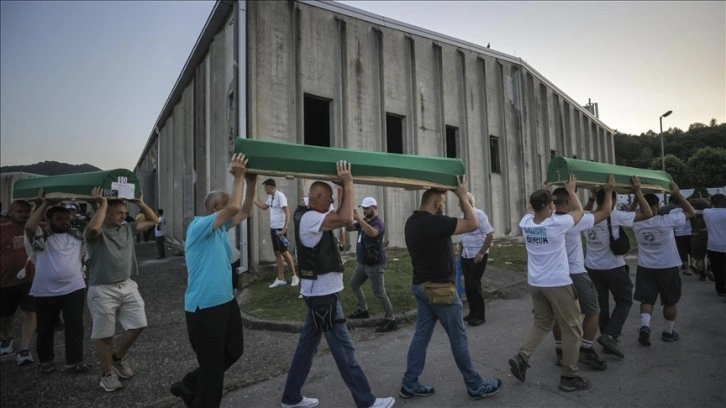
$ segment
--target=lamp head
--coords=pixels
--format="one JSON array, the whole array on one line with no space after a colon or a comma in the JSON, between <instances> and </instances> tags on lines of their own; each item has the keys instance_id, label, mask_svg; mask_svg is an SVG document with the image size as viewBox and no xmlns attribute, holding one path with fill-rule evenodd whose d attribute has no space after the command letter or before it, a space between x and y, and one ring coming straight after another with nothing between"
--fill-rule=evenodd
<instances>
[{"instance_id":1,"label":"lamp head","mask_svg":"<svg viewBox=\"0 0 726 408\"><path fill-rule=\"evenodd\" d=\"M662 117L666 117L672 114L672 110L670 110L668 111L662 115L660 116Z\"/></svg>"}]
</instances>

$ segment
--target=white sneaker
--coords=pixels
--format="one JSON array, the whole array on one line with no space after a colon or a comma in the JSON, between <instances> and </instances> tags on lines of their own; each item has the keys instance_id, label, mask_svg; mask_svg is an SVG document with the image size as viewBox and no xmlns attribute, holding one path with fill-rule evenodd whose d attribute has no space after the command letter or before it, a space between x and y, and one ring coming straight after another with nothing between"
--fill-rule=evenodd
<instances>
[{"instance_id":1,"label":"white sneaker","mask_svg":"<svg viewBox=\"0 0 726 408\"><path fill-rule=\"evenodd\" d=\"M275 280L269 287L270 288L274 288L279 286L283 286L287 284L288 283L284 280L276 279Z\"/></svg>"},{"instance_id":2,"label":"white sneaker","mask_svg":"<svg viewBox=\"0 0 726 408\"><path fill-rule=\"evenodd\" d=\"M291 279L291 286L298 286L300 282L300 280L297 276L293 276Z\"/></svg>"},{"instance_id":3,"label":"white sneaker","mask_svg":"<svg viewBox=\"0 0 726 408\"><path fill-rule=\"evenodd\" d=\"M390 408L394 406L395 400L393 397L388 397L386 398L376 398L375 403L369 407L371 408Z\"/></svg>"},{"instance_id":4,"label":"white sneaker","mask_svg":"<svg viewBox=\"0 0 726 408\"><path fill-rule=\"evenodd\" d=\"M316 407L320 404L318 399L305 397L303 395L303 398L299 403L295 404L289 404L281 403L281 408L311 408Z\"/></svg>"}]
</instances>

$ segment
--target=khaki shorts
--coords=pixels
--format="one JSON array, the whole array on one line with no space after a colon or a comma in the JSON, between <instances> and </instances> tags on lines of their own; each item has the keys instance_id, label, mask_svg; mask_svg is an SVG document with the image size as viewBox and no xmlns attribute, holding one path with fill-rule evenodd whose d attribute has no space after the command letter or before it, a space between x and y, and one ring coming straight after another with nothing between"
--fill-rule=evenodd
<instances>
[{"instance_id":1,"label":"khaki shorts","mask_svg":"<svg viewBox=\"0 0 726 408\"><path fill-rule=\"evenodd\" d=\"M110 284L90 286L88 288L87 301L93 324L91 338L96 339L112 338L116 331L116 322L120 323L124 330L137 329L146 327L145 304L138 290L138 284L134 281L130 279L122 282Z\"/></svg>"}]
</instances>

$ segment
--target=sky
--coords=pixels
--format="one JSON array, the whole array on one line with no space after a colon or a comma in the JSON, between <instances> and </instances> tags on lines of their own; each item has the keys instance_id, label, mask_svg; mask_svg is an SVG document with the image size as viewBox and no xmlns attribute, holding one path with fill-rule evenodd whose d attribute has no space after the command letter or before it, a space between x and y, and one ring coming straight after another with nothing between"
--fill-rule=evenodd
<instances>
[{"instance_id":1,"label":"sky","mask_svg":"<svg viewBox=\"0 0 726 408\"><path fill-rule=\"evenodd\" d=\"M213 7L214 1L0 1L0 166L30 164L48 160L77 164L88 163L104 169L123 168L133 169L157 119ZM657 1L632 2L558 1L517 2L469 1L341 1L354 7L482 46L521 58L582 106L590 99L598 104L600 119L609 127L631 135L659 129L659 116L671 109L674 113L663 120L664 131L673 126L686 130L692 122L726 121L726 1L691 2Z\"/></svg>"}]
</instances>

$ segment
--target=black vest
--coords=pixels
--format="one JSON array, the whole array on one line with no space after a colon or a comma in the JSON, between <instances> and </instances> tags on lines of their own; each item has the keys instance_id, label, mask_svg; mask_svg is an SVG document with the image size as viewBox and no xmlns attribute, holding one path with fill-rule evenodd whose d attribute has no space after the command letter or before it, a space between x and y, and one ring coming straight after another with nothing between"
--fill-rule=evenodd
<instances>
[{"instance_id":1,"label":"black vest","mask_svg":"<svg viewBox=\"0 0 726 408\"><path fill-rule=\"evenodd\" d=\"M313 248L306 247L301 242L299 233L300 227L300 222L303 215L312 209L305 206L299 205L296 209L293 215L293 221L295 228L296 249L297 251L299 274L302 279L317 279L317 276L332 272L343 272L343 265L339 250L338 243L332 231L324 231L320 242Z\"/></svg>"}]
</instances>

